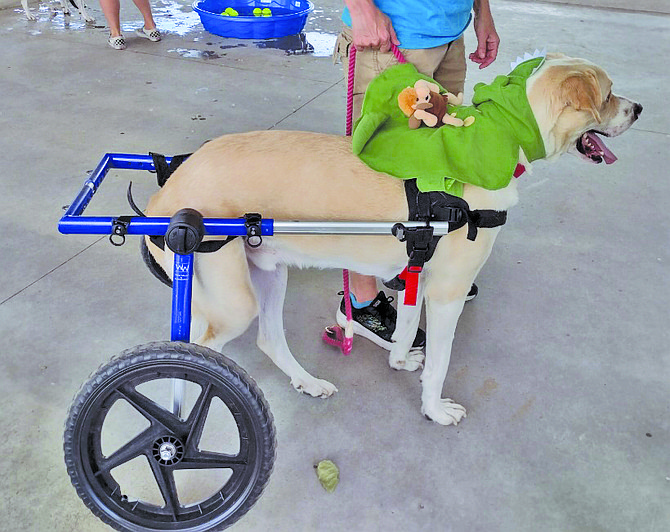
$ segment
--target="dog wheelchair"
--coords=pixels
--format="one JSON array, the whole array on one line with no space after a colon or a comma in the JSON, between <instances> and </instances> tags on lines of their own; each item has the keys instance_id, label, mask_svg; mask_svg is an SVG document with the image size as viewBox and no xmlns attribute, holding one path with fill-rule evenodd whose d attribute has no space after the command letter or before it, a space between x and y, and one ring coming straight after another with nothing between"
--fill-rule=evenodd
<instances>
[{"instance_id":1,"label":"dog wheelchair","mask_svg":"<svg viewBox=\"0 0 670 532\"><path fill-rule=\"evenodd\" d=\"M108 153L101 160L59 222L59 231L64 234L108 234L113 245L123 245L127 235L144 235L164 238L164 244L174 252L173 280L150 264L152 260L142 237L143 257L154 274L172 289L171 341L149 343L126 350L98 369L82 387L70 407L65 424L64 449L66 467L76 492L92 513L116 530L129 532L166 530L201 532L224 529L242 517L259 498L270 477L275 459L276 438L273 417L260 389L250 376L234 362L220 353L190 342L192 285L195 255L202 244L214 244L216 240L203 241L204 236L245 238L247 246L258 247L264 238L277 234L338 234L387 235L427 226L425 222L287 222L264 219L257 213L234 219L204 218L194 209L182 209L170 218L138 216L83 216L85 210L110 169L157 171L155 161L150 155ZM127 491L116 471L138 459L148 463L155 496L146 498ZM203 433L208 430L209 415L215 400L231 421L215 437L233 440L232 450L225 452L208 450L202 443ZM226 471L227 478L210 483L212 487L189 498L178 486L174 476L185 470L195 474L214 471ZM114 431L124 427L124 412L142 420L139 428L114 438ZM430 226L435 235L447 234L449 222L433 222ZM161 402L144 390L167 389L168 400ZM108 423L111 412L122 413L120 423ZM202 488L197 481L190 486ZM117 408L123 402L125 410Z\"/></svg>"}]
</instances>

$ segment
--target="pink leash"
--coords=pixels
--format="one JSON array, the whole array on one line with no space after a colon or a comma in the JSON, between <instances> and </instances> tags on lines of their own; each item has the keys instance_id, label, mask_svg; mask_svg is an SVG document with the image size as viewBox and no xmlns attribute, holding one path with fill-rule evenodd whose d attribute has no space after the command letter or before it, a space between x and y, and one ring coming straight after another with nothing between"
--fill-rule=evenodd
<instances>
[{"instance_id":1,"label":"pink leash","mask_svg":"<svg viewBox=\"0 0 670 532\"><path fill-rule=\"evenodd\" d=\"M353 328L352 313L349 283L349 270L343 269L343 283L345 310L347 323L344 330L338 325L327 327L322 334L322 340L326 343L340 348L344 355L350 355L353 344ZM347 82L346 130L345 131L346 136L352 136L353 120L353 95L354 79L356 56L356 47L352 44L349 50L349 58ZM396 45L392 43L391 50L399 63L406 63L406 59Z\"/></svg>"}]
</instances>

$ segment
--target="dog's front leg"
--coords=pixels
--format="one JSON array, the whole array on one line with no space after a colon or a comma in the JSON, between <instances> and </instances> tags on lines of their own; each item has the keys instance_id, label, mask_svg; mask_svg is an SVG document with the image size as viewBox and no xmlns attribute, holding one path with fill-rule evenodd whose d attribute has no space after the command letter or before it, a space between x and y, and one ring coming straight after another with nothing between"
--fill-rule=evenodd
<instances>
[{"instance_id":1,"label":"dog's front leg","mask_svg":"<svg viewBox=\"0 0 670 532\"><path fill-rule=\"evenodd\" d=\"M60 2L63 12L64 16L68 16L70 15L70 11L68 3L69 0L60 0ZM55 16L55 11L52 11L52 16Z\"/></svg>"},{"instance_id":2,"label":"dog's front leg","mask_svg":"<svg viewBox=\"0 0 670 532\"><path fill-rule=\"evenodd\" d=\"M29 21L36 21L37 17L30 11L27 0L21 0L21 4L24 10L26 17Z\"/></svg>"},{"instance_id":3,"label":"dog's front leg","mask_svg":"<svg viewBox=\"0 0 670 532\"><path fill-rule=\"evenodd\" d=\"M394 369L401 370L414 371L423 366L424 355L421 349L412 347L419 325L424 295L424 286L423 279L420 279L418 288L416 305L413 306L404 304L404 292L398 292L398 298L396 328L392 338L394 342L389 357L389 365Z\"/></svg>"},{"instance_id":4,"label":"dog's front leg","mask_svg":"<svg viewBox=\"0 0 670 532\"><path fill-rule=\"evenodd\" d=\"M449 399L441 397L443 385L445 380L450 360L453 339L457 322L463 308L465 299L461 298L447 302L436 301L427 297L427 339L425 368L422 375L422 413L430 419L443 425L457 424L466 414L465 408Z\"/></svg>"},{"instance_id":5,"label":"dog's front leg","mask_svg":"<svg viewBox=\"0 0 670 532\"><path fill-rule=\"evenodd\" d=\"M84 0L72 0L79 12L84 21L88 23L95 23L95 18L90 15L86 10L86 6L85 5ZM66 2L69 0L61 0Z\"/></svg>"},{"instance_id":6,"label":"dog's front leg","mask_svg":"<svg viewBox=\"0 0 670 532\"><path fill-rule=\"evenodd\" d=\"M338 390L334 385L324 380L313 377L297 362L290 351L285 337L283 323L283 310L287 281L287 267L279 263L273 270L261 269L250 260L249 267L252 283L259 305L259 325L257 344L261 350L267 354L280 369L290 377L291 383L297 391L306 393L315 397L328 397Z\"/></svg>"}]
</instances>

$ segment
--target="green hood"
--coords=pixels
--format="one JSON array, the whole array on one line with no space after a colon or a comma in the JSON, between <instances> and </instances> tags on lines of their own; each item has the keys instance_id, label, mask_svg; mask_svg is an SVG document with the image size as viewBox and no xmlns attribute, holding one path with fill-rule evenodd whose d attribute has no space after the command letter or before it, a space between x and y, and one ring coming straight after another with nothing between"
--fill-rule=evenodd
<instances>
[{"instance_id":1,"label":"green hood","mask_svg":"<svg viewBox=\"0 0 670 532\"><path fill-rule=\"evenodd\" d=\"M419 73L412 64L402 64L389 68L371 82L366 92L361 115L355 126L352 139L353 152L373 169L403 179L417 178L418 189L422 191L442 191L461 197L464 182L492 190L507 187L513 175L521 147L529 161L544 158L545 150L539 130L526 96L526 80L544 59L536 58L519 64L509 75L496 77L491 84L478 83L475 87L471 106L449 107L448 111L462 119L474 115L475 121L470 127L456 127L448 125L437 128L422 127L413 130L408 127L408 120L398 106L398 96L400 92L420 79L433 80Z\"/></svg>"}]
</instances>

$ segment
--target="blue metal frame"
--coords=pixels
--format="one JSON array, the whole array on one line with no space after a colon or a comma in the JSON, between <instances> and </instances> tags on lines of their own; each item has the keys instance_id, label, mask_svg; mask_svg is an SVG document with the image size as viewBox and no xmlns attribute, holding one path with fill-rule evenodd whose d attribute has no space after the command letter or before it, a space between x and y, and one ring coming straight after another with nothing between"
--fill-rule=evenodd
<instances>
[{"instance_id":1,"label":"blue metal frame","mask_svg":"<svg viewBox=\"0 0 670 532\"><path fill-rule=\"evenodd\" d=\"M59 222L58 227L60 232L64 234L112 234L116 217L106 216L83 217L82 214L105 178L110 168L155 171L155 166L150 155L107 153L103 157ZM172 299L171 340L189 342L190 336L193 267L193 254L183 255L175 254L173 277ZM141 235L164 236L170 222L170 217L146 217L136 216L129 219L126 229L126 235ZM232 235L243 236L248 234L244 218L225 219L221 218L204 218L205 235L222 236ZM274 234L273 219L262 219L261 224L261 236L270 236ZM167 157L165 162L170 163L172 157Z\"/></svg>"}]
</instances>

